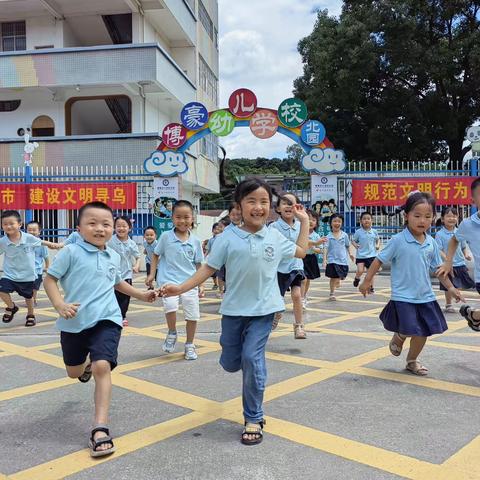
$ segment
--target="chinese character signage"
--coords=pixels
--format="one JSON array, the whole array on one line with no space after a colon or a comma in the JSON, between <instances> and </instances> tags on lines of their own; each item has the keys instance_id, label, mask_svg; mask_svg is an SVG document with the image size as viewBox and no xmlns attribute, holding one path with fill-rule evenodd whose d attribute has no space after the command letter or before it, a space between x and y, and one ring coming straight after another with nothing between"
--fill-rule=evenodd
<instances>
[{"instance_id":1,"label":"chinese character signage","mask_svg":"<svg viewBox=\"0 0 480 480\"><path fill-rule=\"evenodd\" d=\"M353 180L352 185L352 206L399 206L404 204L409 194L413 191L417 190L430 193L435 197L438 205L467 205L471 203L471 198L470 187L474 177L431 177L429 178L415 178L411 179L405 178L400 179L390 178L379 180Z\"/></svg>"},{"instance_id":2,"label":"chinese character signage","mask_svg":"<svg viewBox=\"0 0 480 480\"><path fill-rule=\"evenodd\" d=\"M236 117L241 118L247 118L251 116L256 111L257 107L257 99L255 94L250 90L243 88L239 89L232 93L229 99L229 109L232 114Z\"/></svg>"},{"instance_id":3,"label":"chinese character signage","mask_svg":"<svg viewBox=\"0 0 480 480\"><path fill-rule=\"evenodd\" d=\"M136 183L67 183L47 184L1 183L0 188L0 200L3 209L63 210L76 210L86 203L93 201L100 201L106 203L113 209L134 209L137 205Z\"/></svg>"},{"instance_id":4,"label":"chinese character signage","mask_svg":"<svg viewBox=\"0 0 480 480\"><path fill-rule=\"evenodd\" d=\"M261 109L256 111L256 113L252 117L250 123L250 129L254 136L261 139L267 139L273 136L277 131L279 126L279 122L277 116L274 112L265 109Z\"/></svg>"},{"instance_id":5,"label":"chinese character signage","mask_svg":"<svg viewBox=\"0 0 480 480\"><path fill-rule=\"evenodd\" d=\"M198 130L203 128L208 122L209 115L207 110L205 106L201 103L197 102L190 102L184 106L181 112L181 121L185 128L192 130Z\"/></svg>"}]
</instances>

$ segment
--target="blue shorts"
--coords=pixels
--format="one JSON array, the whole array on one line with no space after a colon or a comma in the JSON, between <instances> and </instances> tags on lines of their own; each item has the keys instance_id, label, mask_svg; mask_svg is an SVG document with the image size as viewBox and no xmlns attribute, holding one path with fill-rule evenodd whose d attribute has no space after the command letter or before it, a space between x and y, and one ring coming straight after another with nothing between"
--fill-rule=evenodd
<instances>
[{"instance_id":1,"label":"blue shorts","mask_svg":"<svg viewBox=\"0 0 480 480\"><path fill-rule=\"evenodd\" d=\"M76 366L84 364L89 353L91 362L105 360L109 362L112 370L117 366L118 348L122 328L115 323L109 320L103 320L98 322L95 326L77 333L66 332L62 331L60 336L64 362L68 366Z\"/></svg>"},{"instance_id":2,"label":"blue shorts","mask_svg":"<svg viewBox=\"0 0 480 480\"><path fill-rule=\"evenodd\" d=\"M5 278L0 278L0 292L11 293L15 292L22 297L26 299L31 299L33 296L34 285L34 281L26 282L19 282L15 281Z\"/></svg>"},{"instance_id":3,"label":"blue shorts","mask_svg":"<svg viewBox=\"0 0 480 480\"><path fill-rule=\"evenodd\" d=\"M293 270L292 272L286 273L277 272L277 278L279 286L280 293L283 298L288 290L294 287L301 287L302 281L306 278L304 272L301 270Z\"/></svg>"},{"instance_id":4,"label":"blue shorts","mask_svg":"<svg viewBox=\"0 0 480 480\"><path fill-rule=\"evenodd\" d=\"M370 268L371 265L376 258L377 257L370 257L368 258L356 258L355 262L358 266L358 264L363 263L367 269Z\"/></svg>"},{"instance_id":5,"label":"blue shorts","mask_svg":"<svg viewBox=\"0 0 480 480\"><path fill-rule=\"evenodd\" d=\"M39 274L37 278L34 282L33 290L39 291L37 290L39 290L43 280L43 275L41 274Z\"/></svg>"}]
</instances>

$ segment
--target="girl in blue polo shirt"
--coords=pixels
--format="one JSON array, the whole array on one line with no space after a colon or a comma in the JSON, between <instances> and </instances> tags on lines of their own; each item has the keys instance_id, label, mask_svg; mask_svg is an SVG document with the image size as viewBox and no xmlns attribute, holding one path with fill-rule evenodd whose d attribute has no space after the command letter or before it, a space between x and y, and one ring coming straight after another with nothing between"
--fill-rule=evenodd
<instances>
[{"instance_id":1,"label":"girl in blue polo shirt","mask_svg":"<svg viewBox=\"0 0 480 480\"><path fill-rule=\"evenodd\" d=\"M129 236L132 229L132 223L129 217L121 216L116 218L114 223L115 233L107 245L114 250L120 255L121 261L121 272L122 280L125 280L128 284L132 285L133 274L139 272L140 262L140 253L137 245ZM128 326L128 321L126 317L130 302L130 296L116 290L115 293L122 315L124 327Z\"/></svg>"},{"instance_id":2,"label":"girl in blue polo shirt","mask_svg":"<svg viewBox=\"0 0 480 480\"><path fill-rule=\"evenodd\" d=\"M194 209L192 204L185 200L179 200L173 206L172 213L173 229L162 234L154 251L152 259L151 271L146 281L148 286L152 286L156 274L157 282L159 286L169 283L174 283L178 284L184 282L194 274L203 262L203 253L200 240L190 232L194 219ZM186 340L184 354L185 360L197 360L197 355L194 340L198 320L200 319L199 301L199 289L195 287L178 295L171 296L163 299L164 311L168 328L168 332L162 348L165 353L173 353L176 349L177 335L176 324L177 320L176 313L181 302L186 323ZM201 287L200 295L203 295L203 287Z\"/></svg>"},{"instance_id":3,"label":"girl in blue polo shirt","mask_svg":"<svg viewBox=\"0 0 480 480\"><path fill-rule=\"evenodd\" d=\"M179 285L166 285L160 290L168 296L179 295L201 284L223 265L227 267L226 291L220 310L222 314L222 332L220 340L222 348L220 363L227 372L243 371L243 402L245 425L241 438L242 443L252 445L260 443L263 438L263 398L266 381L265 347L271 330L275 312L284 310L285 306L278 284L276 273L281 260L295 257L303 258L308 247L308 218L302 206L297 204L293 208L296 217L301 223L300 233L296 244L287 239L274 228L267 228L266 223L269 217L272 198L270 186L260 179L255 178L242 181L235 190L235 200L240 207L244 224L227 229L216 240L205 264L202 265L195 275Z\"/></svg>"},{"instance_id":4,"label":"girl in blue polo shirt","mask_svg":"<svg viewBox=\"0 0 480 480\"><path fill-rule=\"evenodd\" d=\"M448 276L457 289L475 289L475 282L470 276L466 264L466 260L472 260L468 252L466 242L462 241L458 245L453 258L453 276ZM440 254L443 260L447 259L448 245L451 239L455 234L457 230L458 218L458 212L456 208L452 207L446 207L442 209L441 216L442 227L436 234L435 239L440 249ZM453 307L452 300L452 296L446 289L442 283L440 283L440 290L444 291L446 300L445 313L455 313L456 311Z\"/></svg>"},{"instance_id":5,"label":"girl in blue polo shirt","mask_svg":"<svg viewBox=\"0 0 480 480\"><path fill-rule=\"evenodd\" d=\"M360 218L361 228L356 231L352 239L352 245L357 249L357 253L355 262L357 266L357 270L353 284L354 287L358 287L361 278L363 274L370 266L375 258L380 247L380 239L376 230L372 228L372 216L370 212L366 211L361 214ZM372 284L372 289L371 293L374 293L374 288Z\"/></svg>"},{"instance_id":6,"label":"girl in blue polo shirt","mask_svg":"<svg viewBox=\"0 0 480 480\"><path fill-rule=\"evenodd\" d=\"M409 195L404 208L406 227L403 231L393 236L384 249L373 262L360 288L361 293L365 296L369 293L374 276L383 263L391 263L391 299L381 313L380 318L386 330L394 332L389 345L390 351L395 357L400 355L406 337L411 337L409 350L407 357L406 369L416 375L427 375L428 369L419 362L418 358L429 336L442 333L448 329L445 318L437 302L430 280L430 271L435 271L442 264L438 245L427 232L431 228L435 213L435 199L429 194L416 191ZM439 278L457 302L464 299L448 278Z\"/></svg>"},{"instance_id":7,"label":"girl in blue polo shirt","mask_svg":"<svg viewBox=\"0 0 480 480\"><path fill-rule=\"evenodd\" d=\"M290 289L293 306L294 322L293 327L295 339L306 339L306 333L304 329L302 306L302 281L305 279L304 268L302 260L297 258L288 258L280 262L277 275L281 295L284 297L288 289ZM296 220L295 211L295 205L300 204L298 197L290 193L286 193L279 197L277 204L276 211L281 217L271 224L269 228L276 228L281 234L294 243L297 241L300 231L300 222ZM274 320L273 329L276 328L283 315L278 311Z\"/></svg>"},{"instance_id":8,"label":"girl in blue polo shirt","mask_svg":"<svg viewBox=\"0 0 480 480\"><path fill-rule=\"evenodd\" d=\"M331 231L326 238L326 250L323 261L326 276L330 279L330 291L329 300L336 301L335 290L340 287L341 281L345 279L348 274L349 268L349 257L353 262L354 258L350 253L350 241L347 234L342 230L343 218L341 215L335 213L330 218L330 225Z\"/></svg>"},{"instance_id":9,"label":"girl in blue polo shirt","mask_svg":"<svg viewBox=\"0 0 480 480\"><path fill-rule=\"evenodd\" d=\"M156 229L152 226L148 226L144 229L143 242L144 252L145 258L146 272L147 278L150 273L151 269L151 263L154 250L158 242L157 237Z\"/></svg>"}]
</instances>

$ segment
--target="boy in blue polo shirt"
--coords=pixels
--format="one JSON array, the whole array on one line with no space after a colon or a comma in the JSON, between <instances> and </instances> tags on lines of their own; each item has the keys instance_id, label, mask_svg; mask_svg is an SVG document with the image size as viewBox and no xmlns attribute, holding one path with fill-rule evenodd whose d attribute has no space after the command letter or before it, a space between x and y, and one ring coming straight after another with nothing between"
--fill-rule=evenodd
<instances>
[{"instance_id":1,"label":"boy in blue polo shirt","mask_svg":"<svg viewBox=\"0 0 480 480\"><path fill-rule=\"evenodd\" d=\"M87 382L93 374L95 381L95 425L91 433L89 444L92 458L112 454L115 448L107 426L111 392L111 371L117 364L117 351L122 328L122 316L114 293L114 289L145 302L154 302L156 295L154 291L142 292L121 279L120 270L120 256L106 245L112 236L114 222L111 208L100 202L92 202L81 207L78 218L81 241L67 246L55 257L44 281L45 289L50 300L60 316L56 324L61 333L61 345L67 373L70 378L77 378L82 382ZM59 280L65 294L62 298L57 284Z\"/></svg>"},{"instance_id":2,"label":"boy in blue polo shirt","mask_svg":"<svg viewBox=\"0 0 480 480\"><path fill-rule=\"evenodd\" d=\"M453 260L460 242L466 242L473 256L474 262L474 279L478 293L480 293L480 177L472 181L471 188L472 199L478 211L470 217L462 221L449 242L448 247L447 258L437 273L445 278L449 274L453 273ZM463 305L460 309L460 314L467 320L470 327L476 331L480 331L480 311L477 309L473 309L468 305Z\"/></svg>"},{"instance_id":3,"label":"boy in blue polo shirt","mask_svg":"<svg viewBox=\"0 0 480 480\"><path fill-rule=\"evenodd\" d=\"M34 306L37 306L37 295L43 280L44 266L47 270L49 266L49 259L48 248L43 245L35 248L35 270L37 277L34 282L34 286L33 295ZM41 227L38 221L31 221L27 223L27 233L28 233L40 239Z\"/></svg>"},{"instance_id":4,"label":"boy in blue polo shirt","mask_svg":"<svg viewBox=\"0 0 480 480\"><path fill-rule=\"evenodd\" d=\"M36 325L33 296L34 284L37 278L35 262L35 249L44 245L52 249L62 248L57 244L45 241L30 234L21 231L22 223L19 212L14 210L5 210L1 216L1 224L5 235L0 240L0 254L4 254L3 274L0 280L0 297L7 305L2 319L3 323L10 323L20 308L12 301L10 293L15 292L26 299L27 313L25 326L30 327Z\"/></svg>"}]
</instances>

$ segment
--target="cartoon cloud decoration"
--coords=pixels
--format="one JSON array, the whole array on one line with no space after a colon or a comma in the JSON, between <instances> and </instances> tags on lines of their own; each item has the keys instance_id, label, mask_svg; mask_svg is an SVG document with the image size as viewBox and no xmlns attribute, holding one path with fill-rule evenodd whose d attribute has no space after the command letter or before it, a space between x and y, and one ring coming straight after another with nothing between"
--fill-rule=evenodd
<instances>
[{"instance_id":1,"label":"cartoon cloud decoration","mask_svg":"<svg viewBox=\"0 0 480 480\"><path fill-rule=\"evenodd\" d=\"M301 165L306 171L325 175L344 172L346 168L346 162L344 156L344 152L341 150L337 150L329 148L323 149L314 148L310 152L310 153L304 156L301 161Z\"/></svg>"},{"instance_id":2,"label":"cartoon cloud decoration","mask_svg":"<svg viewBox=\"0 0 480 480\"><path fill-rule=\"evenodd\" d=\"M163 177L167 177L184 174L188 169L185 154L181 152L169 151L161 152L163 151L154 151L144 162L144 168L148 173L157 174Z\"/></svg>"},{"instance_id":3,"label":"cartoon cloud decoration","mask_svg":"<svg viewBox=\"0 0 480 480\"><path fill-rule=\"evenodd\" d=\"M471 141L469 142L474 143L480 142L480 125L476 126L473 126L467 129L466 136L467 141Z\"/></svg>"}]
</instances>

